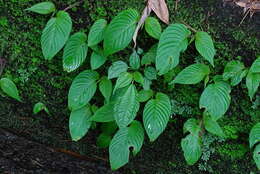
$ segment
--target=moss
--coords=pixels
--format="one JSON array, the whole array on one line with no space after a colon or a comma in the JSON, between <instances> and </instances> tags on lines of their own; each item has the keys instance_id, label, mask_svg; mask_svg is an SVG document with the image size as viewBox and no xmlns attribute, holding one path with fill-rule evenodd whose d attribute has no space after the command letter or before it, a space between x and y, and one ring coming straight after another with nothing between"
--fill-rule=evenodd
<instances>
[{"instance_id":1,"label":"moss","mask_svg":"<svg viewBox=\"0 0 260 174\"><path fill-rule=\"evenodd\" d=\"M247 153L249 149L243 144L224 144L224 145L217 147L217 151L220 155L224 157L228 157L233 160L238 159L242 159L246 153Z\"/></svg>"}]
</instances>

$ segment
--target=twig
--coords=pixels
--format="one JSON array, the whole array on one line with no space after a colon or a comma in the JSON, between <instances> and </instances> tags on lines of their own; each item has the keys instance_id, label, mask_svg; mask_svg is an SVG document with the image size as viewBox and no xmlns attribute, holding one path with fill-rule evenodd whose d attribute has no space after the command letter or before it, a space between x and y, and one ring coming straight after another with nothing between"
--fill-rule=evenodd
<instances>
[{"instance_id":1,"label":"twig","mask_svg":"<svg viewBox=\"0 0 260 174\"><path fill-rule=\"evenodd\" d=\"M198 31L185 22L181 20L181 24L182 23L185 25L187 25L185 26L191 30L196 33Z\"/></svg>"},{"instance_id":2,"label":"twig","mask_svg":"<svg viewBox=\"0 0 260 174\"><path fill-rule=\"evenodd\" d=\"M64 11L66 11L77 6L83 2L85 1L83 0L80 1L75 3L65 8Z\"/></svg>"},{"instance_id":3,"label":"twig","mask_svg":"<svg viewBox=\"0 0 260 174\"><path fill-rule=\"evenodd\" d=\"M249 13L250 11L249 9L245 14L239 25L240 26L243 22Z\"/></svg>"}]
</instances>

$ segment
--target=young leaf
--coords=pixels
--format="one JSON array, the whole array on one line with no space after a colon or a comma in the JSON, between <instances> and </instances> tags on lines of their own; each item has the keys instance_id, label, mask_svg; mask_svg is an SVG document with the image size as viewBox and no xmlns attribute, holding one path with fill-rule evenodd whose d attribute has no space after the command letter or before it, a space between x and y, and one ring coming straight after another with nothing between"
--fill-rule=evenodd
<instances>
[{"instance_id":1,"label":"young leaf","mask_svg":"<svg viewBox=\"0 0 260 174\"><path fill-rule=\"evenodd\" d=\"M201 130L201 128L199 124L198 120L197 120L193 118L189 119L185 122L185 123L183 127L183 132L185 133L189 132L193 135L197 136Z\"/></svg>"},{"instance_id":2,"label":"young leaf","mask_svg":"<svg viewBox=\"0 0 260 174\"><path fill-rule=\"evenodd\" d=\"M96 51L93 51L90 59L91 69L94 70L98 69L100 67L105 63L107 59L103 54L95 52Z\"/></svg>"},{"instance_id":3,"label":"young leaf","mask_svg":"<svg viewBox=\"0 0 260 174\"><path fill-rule=\"evenodd\" d=\"M112 137L111 136L103 133L102 133L98 136L97 141L97 146L101 148L105 148L109 147L110 141L111 143Z\"/></svg>"},{"instance_id":4,"label":"young leaf","mask_svg":"<svg viewBox=\"0 0 260 174\"><path fill-rule=\"evenodd\" d=\"M214 67L214 57L216 53L212 39L208 33L204 32L197 32L195 38L195 44L196 48L201 55L202 56L208 61L209 61L212 66Z\"/></svg>"},{"instance_id":5,"label":"young leaf","mask_svg":"<svg viewBox=\"0 0 260 174\"><path fill-rule=\"evenodd\" d=\"M115 86L114 91L118 89L118 88L122 88L127 86L131 84L129 83L131 83L133 79L133 75L127 72L123 72L125 73L121 73L116 82Z\"/></svg>"},{"instance_id":6,"label":"young leaf","mask_svg":"<svg viewBox=\"0 0 260 174\"><path fill-rule=\"evenodd\" d=\"M160 24L158 20L157 19L152 17L148 17L145 21L145 29L148 34L152 37L156 39L160 39L161 33L162 33L162 29Z\"/></svg>"},{"instance_id":7,"label":"young leaf","mask_svg":"<svg viewBox=\"0 0 260 174\"><path fill-rule=\"evenodd\" d=\"M244 70L245 68L243 63L239 61L232 61L230 62L226 65L224 70L223 79L226 81L230 79L231 79L231 86L234 86L241 82L241 81L246 75L247 71Z\"/></svg>"},{"instance_id":8,"label":"young leaf","mask_svg":"<svg viewBox=\"0 0 260 174\"><path fill-rule=\"evenodd\" d=\"M182 84L196 84L202 81L210 72L210 70L208 66L203 64L194 64L187 67L179 73L175 79L174 78L173 83Z\"/></svg>"},{"instance_id":9,"label":"young leaf","mask_svg":"<svg viewBox=\"0 0 260 174\"><path fill-rule=\"evenodd\" d=\"M155 63L155 62L157 51L158 44L156 44L152 46L148 52L143 55L145 56L143 56L141 61L141 65L149 65L153 63Z\"/></svg>"},{"instance_id":10,"label":"young leaf","mask_svg":"<svg viewBox=\"0 0 260 174\"><path fill-rule=\"evenodd\" d=\"M114 117L116 121L117 124L120 128L128 126L134 119L139 109L139 103L137 100L137 94L135 86L132 83L127 89L116 101L114 108L114 113L115 111Z\"/></svg>"},{"instance_id":11,"label":"young leaf","mask_svg":"<svg viewBox=\"0 0 260 174\"><path fill-rule=\"evenodd\" d=\"M260 123L258 123L251 129L250 133L249 138L250 149L251 148L255 145L260 142Z\"/></svg>"},{"instance_id":12,"label":"young leaf","mask_svg":"<svg viewBox=\"0 0 260 174\"><path fill-rule=\"evenodd\" d=\"M188 165L192 165L196 163L199 159L202 153L200 139L198 136L191 134L190 134L181 140L181 144L182 150L184 151L184 155L186 162L187 160Z\"/></svg>"},{"instance_id":13,"label":"young leaf","mask_svg":"<svg viewBox=\"0 0 260 174\"><path fill-rule=\"evenodd\" d=\"M205 108L209 113L212 117L212 119L216 121L218 119L224 115L228 109L230 104L231 99L230 95L231 89L229 85L227 83L223 82L216 82L215 84L211 84L207 86L207 87L203 92L200 98L200 108Z\"/></svg>"},{"instance_id":14,"label":"young leaf","mask_svg":"<svg viewBox=\"0 0 260 174\"><path fill-rule=\"evenodd\" d=\"M89 70L86 70L82 72L74 79L72 84L69 90L68 99L68 103L69 107L71 110L75 110L80 108L86 105L91 99L94 95L96 91L97 86L96 82L99 78L99 74L97 72Z\"/></svg>"},{"instance_id":15,"label":"young leaf","mask_svg":"<svg viewBox=\"0 0 260 174\"><path fill-rule=\"evenodd\" d=\"M144 73L145 77L150 80L156 80L157 78L157 72L155 68L150 66L149 66L145 68Z\"/></svg>"},{"instance_id":16,"label":"young leaf","mask_svg":"<svg viewBox=\"0 0 260 174\"><path fill-rule=\"evenodd\" d=\"M145 90L149 90L152 83L153 82L145 77L144 79L143 86L144 91Z\"/></svg>"},{"instance_id":17,"label":"young leaf","mask_svg":"<svg viewBox=\"0 0 260 174\"><path fill-rule=\"evenodd\" d=\"M139 72L138 71L133 73L133 77L134 81L142 85L143 85L144 81L144 79L143 75Z\"/></svg>"},{"instance_id":18,"label":"young leaf","mask_svg":"<svg viewBox=\"0 0 260 174\"><path fill-rule=\"evenodd\" d=\"M258 144L255 148L253 156L253 158L256 164L258 169L260 170L260 144Z\"/></svg>"},{"instance_id":19,"label":"young leaf","mask_svg":"<svg viewBox=\"0 0 260 174\"><path fill-rule=\"evenodd\" d=\"M70 17L68 13L64 11L59 11L56 17L50 19L45 27L41 36L41 45L43 53L45 59L50 60L61 50L67 41L69 37L72 27L72 22Z\"/></svg>"},{"instance_id":20,"label":"young leaf","mask_svg":"<svg viewBox=\"0 0 260 174\"><path fill-rule=\"evenodd\" d=\"M158 138L158 137L165 129L169 120L171 113L171 105L170 100L167 95L166 95L162 93L158 93L157 92L156 99L152 99L146 103L143 114L143 120L145 129L149 137L150 141L153 141Z\"/></svg>"},{"instance_id":21,"label":"young leaf","mask_svg":"<svg viewBox=\"0 0 260 174\"><path fill-rule=\"evenodd\" d=\"M26 9L26 10L34 12L40 14L49 14L55 11L56 10L55 5L51 2L43 2L36 4L31 7Z\"/></svg>"},{"instance_id":22,"label":"young leaf","mask_svg":"<svg viewBox=\"0 0 260 174\"><path fill-rule=\"evenodd\" d=\"M160 38L160 39L157 52L156 61L156 68L159 72L159 76L165 74L170 70L177 66L179 62L179 59L180 53L183 49L183 43L191 33L186 27L185 25L181 24L173 24L171 25L165 29Z\"/></svg>"},{"instance_id":23,"label":"young leaf","mask_svg":"<svg viewBox=\"0 0 260 174\"><path fill-rule=\"evenodd\" d=\"M109 158L112 171L113 170L115 170L123 166L128 163L129 159L130 152L130 148L133 148L133 154L136 155L140 150L143 144L144 138L144 132L142 126L138 121L134 121L129 127L125 127L118 130L118 131L113 138L110 144L109 149Z\"/></svg>"},{"instance_id":24,"label":"young leaf","mask_svg":"<svg viewBox=\"0 0 260 174\"><path fill-rule=\"evenodd\" d=\"M94 46L98 44L104 39L104 35L105 29L107 25L107 21L104 19L100 19L98 20L94 23L90 29L88 40L88 46L90 47Z\"/></svg>"},{"instance_id":25,"label":"young leaf","mask_svg":"<svg viewBox=\"0 0 260 174\"><path fill-rule=\"evenodd\" d=\"M105 53L106 55L110 55L126 48L131 41L135 31L136 23L138 22L139 16L138 12L137 11L132 9L129 9L119 13L119 15L114 18L108 26L105 32L104 41L104 47Z\"/></svg>"},{"instance_id":26,"label":"young leaf","mask_svg":"<svg viewBox=\"0 0 260 174\"><path fill-rule=\"evenodd\" d=\"M258 89L260 82L260 73L252 73L249 69L249 72L246 78L246 84L248 91L250 99L252 100L254 96Z\"/></svg>"},{"instance_id":27,"label":"young leaf","mask_svg":"<svg viewBox=\"0 0 260 174\"><path fill-rule=\"evenodd\" d=\"M110 122L115 120L114 117L114 103L110 103L106 104L100 108L95 112L93 117L91 117L91 121L100 122Z\"/></svg>"},{"instance_id":28,"label":"young leaf","mask_svg":"<svg viewBox=\"0 0 260 174\"><path fill-rule=\"evenodd\" d=\"M217 122L212 119L210 115L206 114L204 114L203 119L203 120L205 127L206 130L211 133L221 137L225 137L225 135L222 129Z\"/></svg>"},{"instance_id":29,"label":"young leaf","mask_svg":"<svg viewBox=\"0 0 260 174\"><path fill-rule=\"evenodd\" d=\"M68 72L71 72L75 70L85 61L87 54L88 48L86 43L87 39L87 35L81 32L79 32L74 34L69 38L69 39L64 49L63 58L63 69Z\"/></svg>"},{"instance_id":30,"label":"young leaf","mask_svg":"<svg viewBox=\"0 0 260 174\"><path fill-rule=\"evenodd\" d=\"M0 87L3 91L5 93L9 96L21 102L21 98L20 98L18 90L16 86L13 82L13 81L7 78L4 78L0 79Z\"/></svg>"},{"instance_id":31,"label":"young leaf","mask_svg":"<svg viewBox=\"0 0 260 174\"><path fill-rule=\"evenodd\" d=\"M100 82L99 85L99 89L102 94L106 100L108 102L110 99L112 92L112 84L111 79L110 81L107 77L103 77Z\"/></svg>"},{"instance_id":32,"label":"young leaf","mask_svg":"<svg viewBox=\"0 0 260 174\"><path fill-rule=\"evenodd\" d=\"M250 69L251 72L254 73L260 73L260 57L256 59L253 63Z\"/></svg>"},{"instance_id":33,"label":"young leaf","mask_svg":"<svg viewBox=\"0 0 260 174\"><path fill-rule=\"evenodd\" d=\"M111 79L116 78L122 73L127 71L128 67L128 66L125 62L121 61L117 61L115 62L109 67L108 72L108 79Z\"/></svg>"},{"instance_id":34,"label":"young leaf","mask_svg":"<svg viewBox=\"0 0 260 174\"><path fill-rule=\"evenodd\" d=\"M134 50L130 57L130 65L132 69L137 70L140 68L140 57L136 51Z\"/></svg>"},{"instance_id":35,"label":"young leaf","mask_svg":"<svg viewBox=\"0 0 260 174\"><path fill-rule=\"evenodd\" d=\"M154 92L150 89L151 90L142 90L138 92L137 99L139 102L146 102L147 101L153 96Z\"/></svg>"},{"instance_id":36,"label":"young leaf","mask_svg":"<svg viewBox=\"0 0 260 174\"><path fill-rule=\"evenodd\" d=\"M72 111L70 116L69 123L70 133L73 141L77 141L81 139L84 135L85 136L89 129L91 125L91 121L89 121L91 115L91 111L89 106L85 106L77 110Z\"/></svg>"},{"instance_id":37,"label":"young leaf","mask_svg":"<svg viewBox=\"0 0 260 174\"><path fill-rule=\"evenodd\" d=\"M37 114L42 111L44 111L48 114L50 114L48 109L43 103L39 102L35 104L33 109L33 113L36 114Z\"/></svg>"}]
</instances>

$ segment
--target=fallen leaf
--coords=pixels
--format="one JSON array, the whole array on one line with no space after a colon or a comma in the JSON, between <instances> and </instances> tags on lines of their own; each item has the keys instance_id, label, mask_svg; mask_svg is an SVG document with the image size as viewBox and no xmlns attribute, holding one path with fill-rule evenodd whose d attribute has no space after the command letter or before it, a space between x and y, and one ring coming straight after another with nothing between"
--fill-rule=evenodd
<instances>
[{"instance_id":1,"label":"fallen leaf","mask_svg":"<svg viewBox=\"0 0 260 174\"><path fill-rule=\"evenodd\" d=\"M164 23L169 24L169 13L167 5L165 1L166 0L148 0L148 8L152 9L158 17L158 18L164 22Z\"/></svg>"}]
</instances>

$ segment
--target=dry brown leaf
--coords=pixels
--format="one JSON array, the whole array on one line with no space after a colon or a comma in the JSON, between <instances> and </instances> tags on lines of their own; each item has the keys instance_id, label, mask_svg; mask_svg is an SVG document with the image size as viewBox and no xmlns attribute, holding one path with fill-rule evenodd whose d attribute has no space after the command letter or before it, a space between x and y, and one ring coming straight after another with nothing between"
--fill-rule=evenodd
<instances>
[{"instance_id":1,"label":"dry brown leaf","mask_svg":"<svg viewBox=\"0 0 260 174\"><path fill-rule=\"evenodd\" d=\"M164 22L164 23L169 24L169 13L167 5L165 1L166 0L148 0L148 8L152 9L158 17L158 18Z\"/></svg>"},{"instance_id":2,"label":"dry brown leaf","mask_svg":"<svg viewBox=\"0 0 260 174\"><path fill-rule=\"evenodd\" d=\"M139 21L134 34L133 37L134 45L134 49L136 46L136 42L138 33L140 29L143 25L147 17L149 17L150 13L151 13L151 9L147 8L149 7L147 5L143 11L142 15Z\"/></svg>"}]
</instances>

